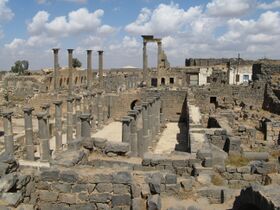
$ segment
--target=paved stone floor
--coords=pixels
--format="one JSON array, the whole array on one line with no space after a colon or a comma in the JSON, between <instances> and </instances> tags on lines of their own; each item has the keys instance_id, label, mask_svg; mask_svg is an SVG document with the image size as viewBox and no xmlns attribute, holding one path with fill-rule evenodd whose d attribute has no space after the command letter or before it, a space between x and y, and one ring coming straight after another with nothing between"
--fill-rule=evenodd
<instances>
[{"instance_id":1,"label":"paved stone floor","mask_svg":"<svg viewBox=\"0 0 280 210\"><path fill-rule=\"evenodd\" d=\"M184 123L167 123L166 126L167 126L163 132L158 142L154 151L154 153L159 154L168 154L175 150L175 148L177 144L181 147L184 147L186 143L186 137L187 139L186 132L186 128ZM178 149L181 151L183 148ZM181 128L181 133L180 131Z\"/></svg>"}]
</instances>

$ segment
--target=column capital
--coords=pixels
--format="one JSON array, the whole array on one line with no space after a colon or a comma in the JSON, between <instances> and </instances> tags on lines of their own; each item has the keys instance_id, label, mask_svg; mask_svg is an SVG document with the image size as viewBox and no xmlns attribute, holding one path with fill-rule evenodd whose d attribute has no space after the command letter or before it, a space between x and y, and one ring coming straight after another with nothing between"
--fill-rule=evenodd
<instances>
[{"instance_id":1,"label":"column capital","mask_svg":"<svg viewBox=\"0 0 280 210\"><path fill-rule=\"evenodd\" d=\"M52 49L55 55L56 54L59 52L60 48L54 48Z\"/></svg>"},{"instance_id":2,"label":"column capital","mask_svg":"<svg viewBox=\"0 0 280 210\"><path fill-rule=\"evenodd\" d=\"M50 104L48 103L44 103L40 106L42 109L46 109L50 108Z\"/></svg>"},{"instance_id":3,"label":"column capital","mask_svg":"<svg viewBox=\"0 0 280 210\"><path fill-rule=\"evenodd\" d=\"M24 107L23 108L23 112L26 113L32 113L33 110L34 112L34 108L32 107L26 106Z\"/></svg>"},{"instance_id":4,"label":"column capital","mask_svg":"<svg viewBox=\"0 0 280 210\"><path fill-rule=\"evenodd\" d=\"M74 101L74 97L70 96L65 100L68 102L73 102Z\"/></svg>"},{"instance_id":5,"label":"column capital","mask_svg":"<svg viewBox=\"0 0 280 210\"><path fill-rule=\"evenodd\" d=\"M91 114L89 113L82 113L79 117L81 118L79 119L86 120L87 120L91 118Z\"/></svg>"},{"instance_id":6,"label":"column capital","mask_svg":"<svg viewBox=\"0 0 280 210\"><path fill-rule=\"evenodd\" d=\"M75 96L75 100L78 101L79 101L83 98L80 96Z\"/></svg>"},{"instance_id":7,"label":"column capital","mask_svg":"<svg viewBox=\"0 0 280 210\"><path fill-rule=\"evenodd\" d=\"M67 50L69 54L73 53L74 49L67 49Z\"/></svg>"},{"instance_id":8,"label":"column capital","mask_svg":"<svg viewBox=\"0 0 280 210\"><path fill-rule=\"evenodd\" d=\"M92 52L93 51L89 49L85 51L88 53L86 54L91 54Z\"/></svg>"},{"instance_id":9,"label":"column capital","mask_svg":"<svg viewBox=\"0 0 280 210\"><path fill-rule=\"evenodd\" d=\"M57 100L52 103L56 105L60 105L64 102L61 100Z\"/></svg>"},{"instance_id":10,"label":"column capital","mask_svg":"<svg viewBox=\"0 0 280 210\"><path fill-rule=\"evenodd\" d=\"M147 102L143 102L141 103L142 107L147 107L149 103Z\"/></svg>"},{"instance_id":11,"label":"column capital","mask_svg":"<svg viewBox=\"0 0 280 210\"><path fill-rule=\"evenodd\" d=\"M98 53L100 55L102 55L104 51L103 50L99 50Z\"/></svg>"},{"instance_id":12,"label":"column capital","mask_svg":"<svg viewBox=\"0 0 280 210\"><path fill-rule=\"evenodd\" d=\"M8 118L12 116L13 116L13 111L7 110L5 111L3 111L2 114L3 117Z\"/></svg>"},{"instance_id":13,"label":"column capital","mask_svg":"<svg viewBox=\"0 0 280 210\"><path fill-rule=\"evenodd\" d=\"M47 115L46 112L38 112L40 113L36 113L38 114L36 115L38 119L38 120L43 119L47 119Z\"/></svg>"}]
</instances>

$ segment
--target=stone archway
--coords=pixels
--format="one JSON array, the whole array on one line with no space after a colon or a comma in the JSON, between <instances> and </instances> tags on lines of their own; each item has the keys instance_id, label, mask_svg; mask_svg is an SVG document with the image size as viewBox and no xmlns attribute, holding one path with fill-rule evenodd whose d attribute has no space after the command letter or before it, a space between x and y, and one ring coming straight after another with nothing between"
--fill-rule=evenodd
<instances>
[{"instance_id":1,"label":"stone archway","mask_svg":"<svg viewBox=\"0 0 280 210\"><path fill-rule=\"evenodd\" d=\"M130 105L130 109L133 110L135 106L141 105L141 100L137 99L136 99L132 101Z\"/></svg>"}]
</instances>

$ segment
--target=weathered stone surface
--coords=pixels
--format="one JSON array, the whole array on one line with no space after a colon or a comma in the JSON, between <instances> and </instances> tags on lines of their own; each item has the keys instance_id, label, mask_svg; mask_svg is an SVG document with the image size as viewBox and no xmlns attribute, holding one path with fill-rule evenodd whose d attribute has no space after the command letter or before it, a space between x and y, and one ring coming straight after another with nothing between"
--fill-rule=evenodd
<instances>
[{"instance_id":1,"label":"weathered stone surface","mask_svg":"<svg viewBox=\"0 0 280 210\"><path fill-rule=\"evenodd\" d=\"M152 194L160 194L161 192L161 176L160 176L157 174L153 174L151 179L149 180L149 184L150 190Z\"/></svg>"},{"instance_id":2,"label":"weathered stone surface","mask_svg":"<svg viewBox=\"0 0 280 210\"><path fill-rule=\"evenodd\" d=\"M53 202L57 201L58 195L58 193L57 192L53 192L47 191L43 190L45 191L39 191L39 197L41 201L52 202Z\"/></svg>"},{"instance_id":3,"label":"weathered stone surface","mask_svg":"<svg viewBox=\"0 0 280 210\"><path fill-rule=\"evenodd\" d=\"M109 205L108 204L100 203L95 204L97 205L97 209L100 210L110 210L111 209Z\"/></svg>"},{"instance_id":4,"label":"weathered stone surface","mask_svg":"<svg viewBox=\"0 0 280 210\"><path fill-rule=\"evenodd\" d=\"M181 181L181 185L182 187L185 191L189 191L192 190L192 183L193 183L192 179L185 179Z\"/></svg>"},{"instance_id":5,"label":"weathered stone surface","mask_svg":"<svg viewBox=\"0 0 280 210\"><path fill-rule=\"evenodd\" d=\"M112 195L108 193L100 193L98 194L91 194L89 197L90 202L99 203L109 203L111 199Z\"/></svg>"},{"instance_id":6,"label":"weathered stone surface","mask_svg":"<svg viewBox=\"0 0 280 210\"><path fill-rule=\"evenodd\" d=\"M86 178L88 178L88 182L91 183L112 183L113 179L113 176L110 174L93 174L95 175L91 175Z\"/></svg>"},{"instance_id":7,"label":"weathered stone surface","mask_svg":"<svg viewBox=\"0 0 280 210\"><path fill-rule=\"evenodd\" d=\"M135 183L134 182L131 186L132 199L133 198L137 198L141 196L141 186L139 184ZM149 190L149 186L147 184L147 186Z\"/></svg>"},{"instance_id":8,"label":"weathered stone surface","mask_svg":"<svg viewBox=\"0 0 280 210\"><path fill-rule=\"evenodd\" d=\"M52 186L52 190L59 192L67 193L71 192L71 184L69 183L63 183L65 184L57 183L53 183Z\"/></svg>"},{"instance_id":9,"label":"weathered stone surface","mask_svg":"<svg viewBox=\"0 0 280 210\"><path fill-rule=\"evenodd\" d=\"M76 202L76 195L71 193L60 193L59 196L59 200L63 203L71 204L75 204Z\"/></svg>"},{"instance_id":10,"label":"weathered stone surface","mask_svg":"<svg viewBox=\"0 0 280 210\"><path fill-rule=\"evenodd\" d=\"M129 185L119 184L113 184L113 193L116 194L130 194L130 187ZM140 192L139 195L140 197Z\"/></svg>"},{"instance_id":11,"label":"weathered stone surface","mask_svg":"<svg viewBox=\"0 0 280 210\"><path fill-rule=\"evenodd\" d=\"M61 171L57 170L53 169L55 170L46 170L41 172L41 180L44 181L58 181L60 176L60 172Z\"/></svg>"},{"instance_id":12,"label":"weathered stone surface","mask_svg":"<svg viewBox=\"0 0 280 210\"><path fill-rule=\"evenodd\" d=\"M81 204L75 205L71 205L71 210L73 209L74 210L97 210L97 209L96 205L92 203L87 203L89 204Z\"/></svg>"},{"instance_id":13,"label":"weathered stone surface","mask_svg":"<svg viewBox=\"0 0 280 210\"><path fill-rule=\"evenodd\" d=\"M84 162L86 162L86 153L82 150L78 150L74 149L76 150L70 150L64 151L58 154L53 161L54 164L63 166L70 167L78 164Z\"/></svg>"},{"instance_id":14,"label":"weathered stone surface","mask_svg":"<svg viewBox=\"0 0 280 210\"><path fill-rule=\"evenodd\" d=\"M64 171L60 173L60 180L64 182L73 183L77 181L78 179L78 174L76 172L72 171Z\"/></svg>"},{"instance_id":15,"label":"weathered stone surface","mask_svg":"<svg viewBox=\"0 0 280 210\"><path fill-rule=\"evenodd\" d=\"M111 193L113 190L113 184L109 183L99 183L98 185L97 183L96 190L100 193Z\"/></svg>"},{"instance_id":16,"label":"weathered stone surface","mask_svg":"<svg viewBox=\"0 0 280 210\"><path fill-rule=\"evenodd\" d=\"M9 192L7 193L3 193L0 200L1 203L9 206L17 207L19 203L23 200L23 196L22 193L18 192L14 193L9 193Z\"/></svg>"},{"instance_id":17,"label":"weathered stone surface","mask_svg":"<svg viewBox=\"0 0 280 210\"><path fill-rule=\"evenodd\" d=\"M107 143L104 150L105 150L105 153L110 153L108 152L114 153L120 155L122 155L128 152L129 152L129 144L127 143L117 143L107 142Z\"/></svg>"},{"instance_id":18,"label":"weathered stone surface","mask_svg":"<svg viewBox=\"0 0 280 210\"><path fill-rule=\"evenodd\" d=\"M116 184L130 184L132 182L132 178L130 173L126 171L121 171L123 172L118 172L113 174L113 183Z\"/></svg>"},{"instance_id":19,"label":"weathered stone surface","mask_svg":"<svg viewBox=\"0 0 280 210\"><path fill-rule=\"evenodd\" d=\"M112 198L112 204L113 208L115 206L130 206L131 204L131 196L128 194L124 194L120 195L113 195Z\"/></svg>"},{"instance_id":20,"label":"weathered stone surface","mask_svg":"<svg viewBox=\"0 0 280 210\"><path fill-rule=\"evenodd\" d=\"M107 141L107 139L101 138L92 138L95 148L96 147L100 149L104 149L106 145Z\"/></svg>"},{"instance_id":21,"label":"weathered stone surface","mask_svg":"<svg viewBox=\"0 0 280 210\"><path fill-rule=\"evenodd\" d=\"M76 184L72 186L72 191L73 193L80 192L87 192L88 190L88 186L85 184Z\"/></svg>"},{"instance_id":22,"label":"weathered stone surface","mask_svg":"<svg viewBox=\"0 0 280 210\"><path fill-rule=\"evenodd\" d=\"M176 184L177 182L177 175L175 174L166 174L165 179L165 183L168 184Z\"/></svg>"},{"instance_id":23,"label":"weathered stone surface","mask_svg":"<svg viewBox=\"0 0 280 210\"><path fill-rule=\"evenodd\" d=\"M165 187L165 192L168 194L172 195L176 194L174 195L178 194L180 189L180 185L178 184L166 184Z\"/></svg>"},{"instance_id":24,"label":"weathered stone surface","mask_svg":"<svg viewBox=\"0 0 280 210\"><path fill-rule=\"evenodd\" d=\"M147 202L148 210L161 210L161 199L159 195L158 194L156 195L150 195L148 198Z\"/></svg>"},{"instance_id":25,"label":"weathered stone surface","mask_svg":"<svg viewBox=\"0 0 280 210\"><path fill-rule=\"evenodd\" d=\"M245 173L249 174L251 171L251 167L249 166L241 166L243 167L238 167L237 170L237 172L242 173L242 174Z\"/></svg>"},{"instance_id":26,"label":"weathered stone surface","mask_svg":"<svg viewBox=\"0 0 280 210\"><path fill-rule=\"evenodd\" d=\"M0 192L7 192L16 185L17 180L17 176L14 174L10 174L3 176L0 180Z\"/></svg>"},{"instance_id":27,"label":"weathered stone surface","mask_svg":"<svg viewBox=\"0 0 280 210\"><path fill-rule=\"evenodd\" d=\"M144 200L140 198L134 198L132 201L132 210L141 210L146 209L146 204L145 200Z\"/></svg>"}]
</instances>

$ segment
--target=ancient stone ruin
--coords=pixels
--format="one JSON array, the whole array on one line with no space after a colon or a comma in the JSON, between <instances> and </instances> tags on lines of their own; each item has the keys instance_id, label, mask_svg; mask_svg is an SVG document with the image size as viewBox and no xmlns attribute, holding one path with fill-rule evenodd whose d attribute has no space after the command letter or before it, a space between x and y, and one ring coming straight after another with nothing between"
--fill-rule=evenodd
<instances>
[{"instance_id":1,"label":"ancient stone ruin","mask_svg":"<svg viewBox=\"0 0 280 210\"><path fill-rule=\"evenodd\" d=\"M6 74L2 78L1 110L2 122L1 130L0 179L0 209L70 209L89 210L93 209L136 210L200 210L226 209L239 210L280 210L280 184L279 166L280 154L280 98L279 83L280 65L266 61L248 61L239 59L186 59L186 66L173 68L169 63L160 39L150 35L143 35L143 69L119 69L107 70L103 68L103 61L106 61L106 52L98 51L99 68L95 72L92 67L92 58L96 52L87 49L87 70L72 68L74 49L68 49L68 67L64 68L59 66L60 49L53 49L54 61L54 68L26 76ZM148 68L147 43L156 42L158 46L157 68Z\"/></svg>"}]
</instances>

